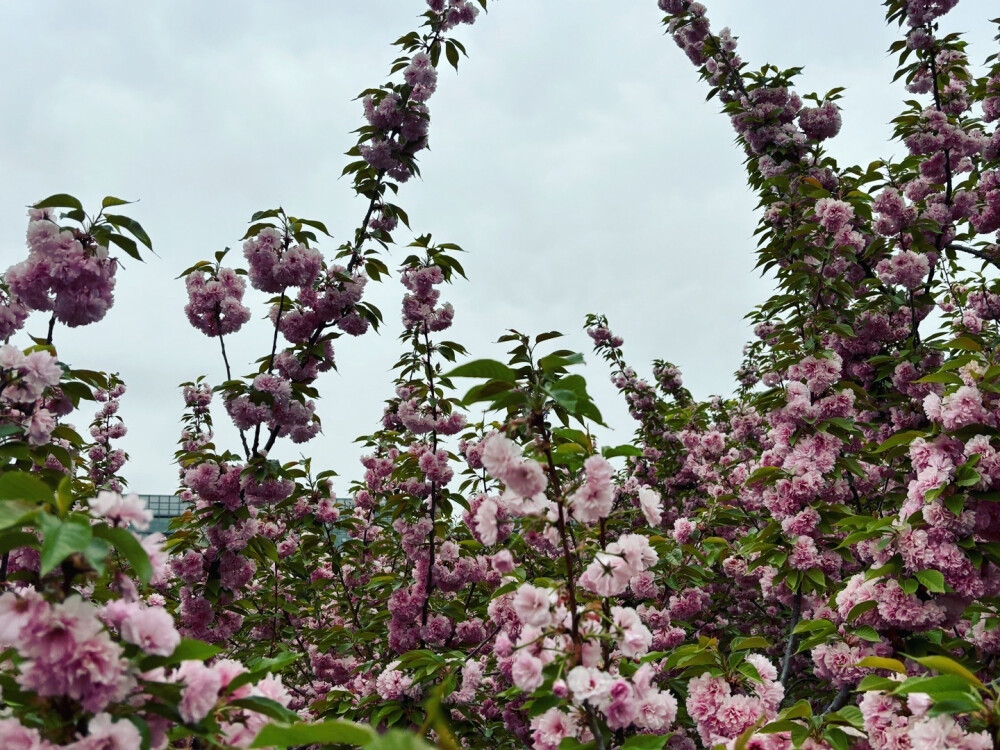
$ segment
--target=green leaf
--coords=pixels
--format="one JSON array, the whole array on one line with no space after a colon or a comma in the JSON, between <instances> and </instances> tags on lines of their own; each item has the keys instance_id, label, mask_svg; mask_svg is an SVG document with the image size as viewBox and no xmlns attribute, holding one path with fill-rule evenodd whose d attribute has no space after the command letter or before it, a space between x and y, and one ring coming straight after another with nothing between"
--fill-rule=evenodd
<instances>
[{"instance_id":1,"label":"green leaf","mask_svg":"<svg viewBox=\"0 0 1000 750\"><path fill-rule=\"evenodd\" d=\"M859 603L853 606L849 612L847 618L848 622L852 622L866 612L867 612L878 607L877 601L871 600L867 600Z\"/></svg>"},{"instance_id":2,"label":"green leaf","mask_svg":"<svg viewBox=\"0 0 1000 750\"><path fill-rule=\"evenodd\" d=\"M0 500L23 500L40 504L53 502L54 493L46 484L36 477L26 472L14 471L0 475Z\"/></svg>"},{"instance_id":3,"label":"green leaf","mask_svg":"<svg viewBox=\"0 0 1000 750\"><path fill-rule=\"evenodd\" d=\"M108 240L113 244L120 248L127 254L134 259L142 261L136 242L128 237L115 233L109 235Z\"/></svg>"},{"instance_id":4,"label":"green leaf","mask_svg":"<svg viewBox=\"0 0 1000 750\"><path fill-rule=\"evenodd\" d=\"M854 631L854 635L865 640L873 643L877 643L881 641L881 638L877 632L873 627L866 625L857 627Z\"/></svg>"},{"instance_id":5,"label":"green leaf","mask_svg":"<svg viewBox=\"0 0 1000 750\"><path fill-rule=\"evenodd\" d=\"M857 687L857 692L880 691L890 691L901 684L896 680L875 675L868 675L861 680Z\"/></svg>"},{"instance_id":6,"label":"green leaf","mask_svg":"<svg viewBox=\"0 0 1000 750\"><path fill-rule=\"evenodd\" d=\"M286 748L290 746L316 744L345 744L366 746L378 737L371 727L344 720L328 720L315 723L269 724L262 729L253 742L250 747L255 748L271 747Z\"/></svg>"},{"instance_id":7,"label":"green leaf","mask_svg":"<svg viewBox=\"0 0 1000 750\"><path fill-rule=\"evenodd\" d=\"M0 501L0 530L15 527L21 527L29 520L33 518L40 510L34 505L20 501L9 500L5 501Z\"/></svg>"},{"instance_id":8,"label":"green leaf","mask_svg":"<svg viewBox=\"0 0 1000 750\"><path fill-rule=\"evenodd\" d=\"M105 214L105 218L113 225L117 227L122 227L128 231L145 246L151 250L153 249L151 241L148 235L140 224L132 218L126 216L120 215Z\"/></svg>"},{"instance_id":9,"label":"green leaf","mask_svg":"<svg viewBox=\"0 0 1000 750\"><path fill-rule=\"evenodd\" d=\"M32 206L37 209L46 208L70 208L82 211L83 207L81 202L76 198L67 194L56 194L50 196Z\"/></svg>"},{"instance_id":10,"label":"green leaf","mask_svg":"<svg viewBox=\"0 0 1000 750\"><path fill-rule=\"evenodd\" d=\"M625 456L643 456L643 451L635 446L626 444L617 446L604 446L601 452L604 458L611 458Z\"/></svg>"},{"instance_id":11,"label":"green leaf","mask_svg":"<svg viewBox=\"0 0 1000 750\"><path fill-rule=\"evenodd\" d=\"M512 383L516 382L516 372L498 361L487 359L480 359L468 362L444 374L444 377L462 377L494 379Z\"/></svg>"},{"instance_id":12,"label":"green leaf","mask_svg":"<svg viewBox=\"0 0 1000 750\"><path fill-rule=\"evenodd\" d=\"M0 532L0 554L8 552L19 547L30 547L37 548L39 543L37 538L34 534L24 531L11 531Z\"/></svg>"},{"instance_id":13,"label":"green leaf","mask_svg":"<svg viewBox=\"0 0 1000 750\"><path fill-rule=\"evenodd\" d=\"M908 657L925 667L932 669L940 673L952 675L960 677L970 684L980 689L984 688L984 684L976 677L974 673L959 663L945 656L937 655L922 657Z\"/></svg>"},{"instance_id":14,"label":"green leaf","mask_svg":"<svg viewBox=\"0 0 1000 750\"><path fill-rule=\"evenodd\" d=\"M972 686L965 677L952 674L944 674L931 677L920 676L916 677L911 677L901 683L897 683L896 687L891 692L895 695L908 695L914 693L927 693L933 699L943 693L953 694L955 693L972 695Z\"/></svg>"},{"instance_id":15,"label":"green leaf","mask_svg":"<svg viewBox=\"0 0 1000 750\"><path fill-rule=\"evenodd\" d=\"M90 525L83 521L74 520L62 521L50 515L41 514L43 537L41 552L41 575L45 576L72 554L85 552L93 537Z\"/></svg>"},{"instance_id":16,"label":"green leaf","mask_svg":"<svg viewBox=\"0 0 1000 750\"><path fill-rule=\"evenodd\" d=\"M914 381L916 383L945 383L960 384L963 382L959 376L950 372L936 372L922 377Z\"/></svg>"},{"instance_id":17,"label":"green leaf","mask_svg":"<svg viewBox=\"0 0 1000 750\"><path fill-rule=\"evenodd\" d=\"M936 570L922 570L915 573L917 580L929 591L935 593L944 593L946 590L944 577L942 573Z\"/></svg>"},{"instance_id":18,"label":"green leaf","mask_svg":"<svg viewBox=\"0 0 1000 750\"><path fill-rule=\"evenodd\" d=\"M98 537L107 541L126 559L143 585L147 585L153 574L152 566L147 553L135 535L123 528L116 528L102 524L93 527L93 534Z\"/></svg>"},{"instance_id":19,"label":"green leaf","mask_svg":"<svg viewBox=\"0 0 1000 750\"><path fill-rule=\"evenodd\" d=\"M560 356L553 354L542 357L538 362L539 368L545 372L550 372L554 370L584 363L584 358L582 354L578 353L572 353L566 356Z\"/></svg>"},{"instance_id":20,"label":"green leaf","mask_svg":"<svg viewBox=\"0 0 1000 750\"><path fill-rule=\"evenodd\" d=\"M312 227L322 232L328 236L331 236L324 223L317 220L310 220L297 218L294 220L303 225Z\"/></svg>"},{"instance_id":21,"label":"green leaf","mask_svg":"<svg viewBox=\"0 0 1000 750\"><path fill-rule=\"evenodd\" d=\"M557 331L549 331L537 335L535 338L535 343L537 344L549 340L556 338L562 337L564 335Z\"/></svg>"},{"instance_id":22,"label":"green leaf","mask_svg":"<svg viewBox=\"0 0 1000 750\"><path fill-rule=\"evenodd\" d=\"M229 705L233 705L238 707L248 709L265 715L276 720L289 723L297 721L299 717L296 713L281 705L272 699L266 698L262 696L250 696L243 698L229 701Z\"/></svg>"},{"instance_id":23,"label":"green leaf","mask_svg":"<svg viewBox=\"0 0 1000 750\"><path fill-rule=\"evenodd\" d=\"M129 201L118 198L111 196L106 196L102 202L102 208L107 208L115 206L123 205L127 205L135 202L133 201Z\"/></svg>"},{"instance_id":24,"label":"green leaf","mask_svg":"<svg viewBox=\"0 0 1000 750\"><path fill-rule=\"evenodd\" d=\"M449 43L445 46L446 58L453 68L458 69L459 57L459 53L456 47L453 44Z\"/></svg>"},{"instance_id":25,"label":"green leaf","mask_svg":"<svg viewBox=\"0 0 1000 750\"><path fill-rule=\"evenodd\" d=\"M877 447L874 452L879 453L884 452L894 447L907 445L918 437L922 437L927 434L923 431L911 430L897 433L886 440Z\"/></svg>"},{"instance_id":26,"label":"green leaf","mask_svg":"<svg viewBox=\"0 0 1000 750\"><path fill-rule=\"evenodd\" d=\"M792 634L799 634L805 632L810 632L819 630L833 632L836 628L833 622L825 618L815 620L805 619L799 621L793 629Z\"/></svg>"},{"instance_id":27,"label":"green leaf","mask_svg":"<svg viewBox=\"0 0 1000 750\"><path fill-rule=\"evenodd\" d=\"M982 352L982 345L974 339L968 336L960 336L950 342L941 345L941 348L944 348L977 352Z\"/></svg>"},{"instance_id":28,"label":"green leaf","mask_svg":"<svg viewBox=\"0 0 1000 750\"><path fill-rule=\"evenodd\" d=\"M661 750L669 739L669 735L638 735L628 738L621 746L622 750L633 748L641 750Z\"/></svg>"},{"instance_id":29,"label":"green leaf","mask_svg":"<svg viewBox=\"0 0 1000 750\"><path fill-rule=\"evenodd\" d=\"M70 510L74 501L72 490L72 482L69 476L64 476L57 487L56 496L57 506L60 517L64 517Z\"/></svg>"},{"instance_id":30,"label":"green leaf","mask_svg":"<svg viewBox=\"0 0 1000 750\"><path fill-rule=\"evenodd\" d=\"M758 636L753 636L749 637L735 637L730 645L731 651L738 651L756 649L767 649L772 646L765 638Z\"/></svg>"},{"instance_id":31,"label":"green leaf","mask_svg":"<svg viewBox=\"0 0 1000 750\"><path fill-rule=\"evenodd\" d=\"M773 481L785 474L784 470L780 467L772 466L762 466L752 472L747 479L747 483L751 483L763 481Z\"/></svg>"},{"instance_id":32,"label":"green leaf","mask_svg":"<svg viewBox=\"0 0 1000 750\"><path fill-rule=\"evenodd\" d=\"M140 666L144 672L158 667L178 664L184 661L205 661L223 652L220 647L199 640L183 638L170 656L149 656L143 659Z\"/></svg>"},{"instance_id":33,"label":"green leaf","mask_svg":"<svg viewBox=\"0 0 1000 750\"><path fill-rule=\"evenodd\" d=\"M811 706L807 700L801 699L792 706L781 712L780 717L784 719L807 718L813 716Z\"/></svg>"}]
</instances>

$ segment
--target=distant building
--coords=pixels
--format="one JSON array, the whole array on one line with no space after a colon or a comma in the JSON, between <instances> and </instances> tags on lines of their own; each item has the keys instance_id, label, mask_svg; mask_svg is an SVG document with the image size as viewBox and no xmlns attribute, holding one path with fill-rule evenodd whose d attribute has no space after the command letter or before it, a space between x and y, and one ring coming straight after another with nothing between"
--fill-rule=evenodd
<instances>
[{"instance_id":1,"label":"distant building","mask_svg":"<svg viewBox=\"0 0 1000 750\"><path fill-rule=\"evenodd\" d=\"M139 495L146 502L147 508L153 512L153 519L146 534L158 533L168 534L170 521L175 517L181 515L189 505L179 497L174 495Z\"/></svg>"}]
</instances>

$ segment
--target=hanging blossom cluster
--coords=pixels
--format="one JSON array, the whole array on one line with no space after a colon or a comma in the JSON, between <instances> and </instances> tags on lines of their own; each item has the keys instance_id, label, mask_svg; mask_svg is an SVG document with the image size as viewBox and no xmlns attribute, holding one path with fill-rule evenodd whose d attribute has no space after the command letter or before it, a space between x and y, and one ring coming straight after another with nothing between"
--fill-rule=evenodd
<instances>
[{"instance_id":1,"label":"hanging blossom cluster","mask_svg":"<svg viewBox=\"0 0 1000 750\"><path fill-rule=\"evenodd\" d=\"M250 309L242 303L246 282L232 268L220 268L213 275L198 271L187 276L185 282L189 299L185 312L191 325L206 335L211 337L237 333L250 318Z\"/></svg>"},{"instance_id":2,"label":"hanging blossom cluster","mask_svg":"<svg viewBox=\"0 0 1000 750\"><path fill-rule=\"evenodd\" d=\"M243 245L244 255L247 261L250 282L253 287L262 291L272 293L279 293L290 287L308 287L315 281L322 267L322 256L318 250L299 243L293 243L289 237L274 227L266 227L254 236L246 240Z\"/></svg>"},{"instance_id":3,"label":"hanging blossom cluster","mask_svg":"<svg viewBox=\"0 0 1000 750\"><path fill-rule=\"evenodd\" d=\"M439 332L451 326L454 314L453 306L449 303L439 304L440 290L434 288L445 280L441 268L435 265L420 267L406 268L400 279L409 292L403 296L403 325L408 330L416 328L430 332Z\"/></svg>"},{"instance_id":4,"label":"hanging blossom cluster","mask_svg":"<svg viewBox=\"0 0 1000 750\"><path fill-rule=\"evenodd\" d=\"M438 74L426 49L413 54L408 65L403 68L404 85L387 88L365 97L363 101L364 114L371 131L368 140L359 147L360 156L374 169L399 182L406 182L416 171L414 160L417 154L427 147L429 112L425 103L436 90ZM460 24L473 24L478 14L478 7L470 0L427 0L434 17L430 24L437 34L448 31ZM382 212L371 228L389 231L395 227L395 217Z\"/></svg>"},{"instance_id":5,"label":"hanging blossom cluster","mask_svg":"<svg viewBox=\"0 0 1000 750\"><path fill-rule=\"evenodd\" d=\"M71 327L89 324L101 320L112 305L117 262L108 255L108 248L97 244L93 237L81 232L62 229L56 222L53 210L31 208L27 233L28 259L7 269L4 279L15 308L7 315L8 325L19 320L22 309L51 311L55 319Z\"/></svg>"},{"instance_id":6,"label":"hanging blossom cluster","mask_svg":"<svg viewBox=\"0 0 1000 750\"><path fill-rule=\"evenodd\" d=\"M5 282L0 278L0 341L6 342L12 335L22 328L30 312L27 306L11 293Z\"/></svg>"},{"instance_id":7,"label":"hanging blossom cluster","mask_svg":"<svg viewBox=\"0 0 1000 750\"><path fill-rule=\"evenodd\" d=\"M214 437L211 420L210 407L212 399L212 389L205 383L185 383L183 387L183 395L186 411L184 420L185 424L180 441L182 449L187 452L195 452L205 447Z\"/></svg>"},{"instance_id":8,"label":"hanging blossom cluster","mask_svg":"<svg viewBox=\"0 0 1000 750\"><path fill-rule=\"evenodd\" d=\"M181 581L179 616L181 632L188 636L215 642L229 639L242 625L243 617L225 606L241 597L257 568L256 563L245 555L246 545L259 532L259 525L251 509L249 518L234 519L227 525L213 525L206 528L208 546L187 550L184 554L173 557L170 563L173 574ZM245 506L241 492L241 475L244 465L236 463L219 463L213 460L207 460L183 471L181 499L192 505L195 512L210 512L221 508L234 513ZM205 588L216 581L220 591L215 602L207 597Z\"/></svg>"},{"instance_id":9,"label":"hanging blossom cluster","mask_svg":"<svg viewBox=\"0 0 1000 750\"><path fill-rule=\"evenodd\" d=\"M287 341L296 344L305 344L319 331L335 326L348 335L358 336L364 334L369 328L369 321L360 315L357 306L362 298L367 280L362 274L348 274L347 269L338 265L334 265L319 274L314 284L301 287L291 308L283 310L276 306L272 307L270 315ZM332 363L332 356L327 356L296 366L287 352L276 358L276 366L288 372L287 376L296 379L309 379L320 367L324 372Z\"/></svg>"},{"instance_id":10,"label":"hanging blossom cluster","mask_svg":"<svg viewBox=\"0 0 1000 750\"><path fill-rule=\"evenodd\" d=\"M386 408L382 423L386 429L404 428L417 435L435 432L444 435L453 435L465 428L467 423L464 415L458 411L437 414L429 405L421 402L415 388L400 385L396 391L398 402Z\"/></svg>"},{"instance_id":11,"label":"hanging blossom cluster","mask_svg":"<svg viewBox=\"0 0 1000 750\"><path fill-rule=\"evenodd\" d=\"M89 477L95 487L102 487L115 492L121 492L124 487L118 473L129 458L123 449L111 447L111 441L123 438L127 432L126 424L118 414L120 407L120 400L126 390L125 384L116 381L109 389L95 389L94 398L100 404L90 428L90 432L95 444L87 451L90 462Z\"/></svg>"},{"instance_id":12,"label":"hanging blossom cluster","mask_svg":"<svg viewBox=\"0 0 1000 750\"><path fill-rule=\"evenodd\" d=\"M367 127L354 154L355 189L369 200L369 209L353 240L337 249L345 265L324 261L312 229L327 233L323 223L290 217L280 209L256 213L242 248L250 286L269 295L273 342L255 374L236 381L230 375L221 389L224 406L239 431L244 456L214 451L208 389L191 382L184 393L188 408L180 451L182 498L190 503L196 531L177 545L171 568L181 581L178 599L179 626L183 634L216 642L247 637L255 643L283 643L309 657L298 663L294 706L303 707L326 696L334 686L349 687L360 700L373 695L381 666L360 667L372 652L359 646L340 658L319 647L326 631L368 619L360 591L376 575L395 571L366 556L364 548L385 535L371 516L376 502L359 492L348 514L338 505L328 478L312 478L309 460L285 466L267 457L279 438L303 443L319 432L313 381L334 366L333 340L343 334L360 336L382 319L377 309L361 301L367 280L388 272L365 242L389 243L398 220L408 221L402 209L382 201L386 177L402 182L415 172L414 155L426 146L428 123L426 101L436 90L438 54L451 58L461 45L440 35L460 23L472 23L477 12L470 2L446 2L425 14L431 31L421 40L417 32L400 40L410 59L394 69L404 80L364 99ZM403 588L389 608L397 626L390 627L391 646L403 651L417 644L467 643L486 636L483 626L427 612L427 590L455 591L470 582L496 581L485 556L475 564L459 554L457 545L426 543L431 531L417 523L408 531L406 548L413 556L413 589ZM432 438L390 455L411 462L413 474L399 480L387 474L380 458L369 462L372 495L382 488L402 489L426 500L431 510L452 476L447 450L436 445L436 435L455 434L465 427L465 418L451 408L435 406L412 386L400 400L399 412L407 423ZM228 356L222 334L235 332L244 316L242 278L234 270L222 268L220 254L215 265L199 263L188 275L191 323L208 335L218 335L224 359ZM452 307L440 304L435 286L447 278L439 269L404 273L404 283L413 282L410 309L427 334L449 327ZM288 603L301 600L301 578L284 572L284 566L305 571L311 590L328 589L336 593L302 617ZM349 538L357 557L340 556L335 539ZM392 670L379 683L383 693L396 693ZM467 691L474 691L475 679L471 668Z\"/></svg>"},{"instance_id":13,"label":"hanging blossom cluster","mask_svg":"<svg viewBox=\"0 0 1000 750\"><path fill-rule=\"evenodd\" d=\"M226 403L226 408L238 429L247 430L265 424L274 436L281 437L287 436L295 443L307 442L320 432L320 423L315 414L315 402L294 397L291 380L277 374L262 373L254 378L247 393L230 399Z\"/></svg>"},{"instance_id":14,"label":"hanging blossom cluster","mask_svg":"<svg viewBox=\"0 0 1000 750\"><path fill-rule=\"evenodd\" d=\"M67 402L54 390L61 380L63 372L56 358L47 351L37 351L26 355L14 346L6 345L0 347L0 422L19 426L23 429L29 444L39 446L47 443L57 423L57 418L72 409L72 405Z\"/></svg>"}]
</instances>

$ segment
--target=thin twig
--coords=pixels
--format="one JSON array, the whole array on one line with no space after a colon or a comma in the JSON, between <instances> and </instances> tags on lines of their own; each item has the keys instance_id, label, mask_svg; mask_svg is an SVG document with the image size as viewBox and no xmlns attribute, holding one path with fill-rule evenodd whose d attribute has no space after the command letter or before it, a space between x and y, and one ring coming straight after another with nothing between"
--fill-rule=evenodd
<instances>
[{"instance_id":1,"label":"thin twig","mask_svg":"<svg viewBox=\"0 0 1000 750\"><path fill-rule=\"evenodd\" d=\"M789 635L785 651L780 683L785 687L791 672L791 665L795 652L797 641L797 636L794 632L795 628L800 620L802 596L801 592L796 592L793 601L791 622L789 626Z\"/></svg>"}]
</instances>

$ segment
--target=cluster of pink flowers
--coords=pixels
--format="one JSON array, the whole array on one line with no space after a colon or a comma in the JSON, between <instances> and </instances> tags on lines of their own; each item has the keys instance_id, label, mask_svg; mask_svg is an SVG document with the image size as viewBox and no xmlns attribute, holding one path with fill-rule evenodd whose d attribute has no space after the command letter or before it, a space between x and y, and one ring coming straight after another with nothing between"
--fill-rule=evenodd
<instances>
[{"instance_id":1,"label":"cluster of pink flowers","mask_svg":"<svg viewBox=\"0 0 1000 750\"><path fill-rule=\"evenodd\" d=\"M279 437L288 436L293 442L300 443L312 439L320 430L320 423L315 414L315 401L295 397L290 381L279 374L263 373L255 377L249 392L226 401L226 408L238 429L247 430L264 424Z\"/></svg>"},{"instance_id":2,"label":"cluster of pink flowers","mask_svg":"<svg viewBox=\"0 0 1000 750\"><path fill-rule=\"evenodd\" d=\"M121 449L111 447L111 441L120 439L126 435L127 429L121 417L117 415L120 407L120 399L124 394L126 389L124 383L116 382L108 389L95 389L94 396L100 406L91 425L90 432L95 444L87 451L90 461L89 476L95 487L104 487L115 492L122 492L122 482L117 475L127 460L127 454Z\"/></svg>"},{"instance_id":3,"label":"cluster of pink flowers","mask_svg":"<svg viewBox=\"0 0 1000 750\"><path fill-rule=\"evenodd\" d=\"M135 675L124 658L122 648L112 640L98 618L94 606L74 595L62 603L51 605L32 589L16 593L8 592L0 595L3 629L0 633L0 643L16 649L22 658L17 679L21 687L45 697L64 696L77 702L85 709L94 713L102 712L111 703L123 700L135 685Z\"/></svg>"},{"instance_id":4,"label":"cluster of pink flowers","mask_svg":"<svg viewBox=\"0 0 1000 750\"><path fill-rule=\"evenodd\" d=\"M0 418L5 422L22 425L30 445L42 445L48 442L55 427L57 417L66 412L57 399L47 400L42 397L59 384L63 372L55 357L46 351L36 351L26 355L14 346L4 344L0 349Z\"/></svg>"},{"instance_id":5,"label":"cluster of pink flowers","mask_svg":"<svg viewBox=\"0 0 1000 750\"><path fill-rule=\"evenodd\" d=\"M115 720L107 713L99 713L89 720L85 735L67 745L58 745L44 739L38 729L24 726L15 718L0 719L0 740L4 746L17 750L125 750L141 746L142 738L135 724L123 719ZM165 747L165 742L156 746L156 750Z\"/></svg>"},{"instance_id":6,"label":"cluster of pink flowers","mask_svg":"<svg viewBox=\"0 0 1000 750\"><path fill-rule=\"evenodd\" d=\"M669 730L676 719L678 706L675 696L669 690L661 690L652 683L657 671L648 663L641 666L627 679L619 675L609 673L595 667L576 666L567 674L566 685L572 695L573 703L579 706L589 705L601 711L611 729L622 729L630 726L659 733Z\"/></svg>"},{"instance_id":7,"label":"cluster of pink flowers","mask_svg":"<svg viewBox=\"0 0 1000 750\"><path fill-rule=\"evenodd\" d=\"M992 741L986 732L969 732L948 715L929 716L928 712L932 704L926 694L912 693L906 698L905 708L900 700L882 693L870 691L863 694L860 704L867 739L873 750L890 750L894 748L907 747L916 750L930 750L938 748L947 748L957 750L988 750L994 746Z\"/></svg>"},{"instance_id":8,"label":"cluster of pink flowers","mask_svg":"<svg viewBox=\"0 0 1000 750\"><path fill-rule=\"evenodd\" d=\"M915 290L923 283L929 272L930 263L926 255L904 250L890 257L882 259L876 266L876 273L883 282L890 285L898 285L910 290Z\"/></svg>"},{"instance_id":9,"label":"cluster of pink flowers","mask_svg":"<svg viewBox=\"0 0 1000 750\"><path fill-rule=\"evenodd\" d=\"M482 455L482 464L493 478L504 483L506 490L503 499L505 505L519 516L515 509L540 495L546 488L548 481L538 461L523 458L519 447L504 435L497 434L487 440Z\"/></svg>"},{"instance_id":10,"label":"cluster of pink flowers","mask_svg":"<svg viewBox=\"0 0 1000 750\"><path fill-rule=\"evenodd\" d=\"M185 280L189 301L185 308L185 312L191 325L206 335L212 337L235 333L250 319L250 309L242 303L246 285L243 278L230 268L221 268L210 275L200 271L189 274Z\"/></svg>"},{"instance_id":11,"label":"cluster of pink flowers","mask_svg":"<svg viewBox=\"0 0 1000 750\"><path fill-rule=\"evenodd\" d=\"M647 537L639 534L624 534L595 555L593 560L581 575L578 582L580 586L601 596L616 596L622 594L632 581L645 582L641 575L657 563L658 557L656 552L650 545Z\"/></svg>"},{"instance_id":12,"label":"cluster of pink flowers","mask_svg":"<svg viewBox=\"0 0 1000 750\"><path fill-rule=\"evenodd\" d=\"M437 23L442 31L447 31L460 24L472 24L478 16L479 9L472 0L427 0L427 5L437 16Z\"/></svg>"},{"instance_id":13,"label":"cluster of pink flowers","mask_svg":"<svg viewBox=\"0 0 1000 750\"><path fill-rule=\"evenodd\" d=\"M400 182L406 182L415 172L414 159L417 153L426 148L429 114L425 103L436 90L437 74L427 50L421 49L415 52L403 70L405 85L388 87L365 97L363 102L365 116L374 133L359 149L361 157L374 169ZM472 24L478 15L478 9L472 0L427 0L434 18L430 24L442 33L460 24ZM377 229L391 230L391 225L378 224Z\"/></svg>"},{"instance_id":14,"label":"cluster of pink flowers","mask_svg":"<svg viewBox=\"0 0 1000 750\"><path fill-rule=\"evenodd\" d=\"M732 684L723 677L713 676L707 672L691 680L688 684L687 711L696 724L699 735L706 748L721 744L726 746L761 719L774 720L784 695L784 688L778 680L777 669L761 654L747 654L746 662L753 665L761 680L749 680L750 692L733 693ZM755 747L786 747L784 738L771 736L774 745L755 744ZM769 735L762 735L758 740L766 742Z\"/></svg>"},{"instance_id":15,"label":"cluster of pink flowers","mask_svg":"<svg viewBox=\"0 0 1000 750\"><path fill-rule=\"evenodd\" d=\"M113 303L113 294L117 261L108 255L108 248L97 245L90 236L60 228L51 209L29 209L30 220L27 233L28 259L7 269L4 279L11 297L30 310L52 311L55 319L71 327L89 324L101 320Z\"/></svg>"},{"instance_id":16,"label":"cluster of pink flowers","mask_svg":"<svg viewBox=\"0 0 1000 750\"><path fill-rule=\"evenodd\" d=\"M5 342L16 332L21 329L28 316L30 311L17 297L12 295L0 276L0 342Z\"/></svg>"},{"instance_id":17,"label":"cluster of pink flowers","mask_svg":"<svg viewBox=\"0 0 1000 750\"><path fill-rule=\"evenodd\" d=\"M404 269L401 278L402 283L410 292L403 297L403 323L405 328L435 332L444 330L451 326L454 314L451 303L438 304L441 292L435 287L444 281L443 271L438 266L424 266Z\"/></svg>"},{"instance_id":18,"label":"cluster of pink flowers","mask_svg":"<svg viewBox=\"0 0 1000 750\"><path fill-rule=\"evenodd\" d=\"M568 498L574 518L583 523L592 524L609 515L612 509L614 494L612 485L613 469L606 459L598 455L593 455L584 462L585 479L579 488Z\"/></svg>"},{"instance_id":19,"label":"cluster of pink flowers","mask_svg":"<svg viewBox=\"0 0 1000 750\"><path fill-rule=\"evenodd\" d=\"M416 435L434 432L444 435L454 435L461 431L467 424L465 416L457 410L447 413L438 410L437 405L424 404L415 394L415 390L401 385L396 391L399 401L387 407L383 420L383 426L387 429L403 428Z\"/></svg>"},{"instance_id":20,"label":"cluster of pink flowers","mask_svg":"<svg viewBox=\"0 0 1000 750\"><path fill-rule=\"evenodd\" d=\"M252 286L264 292L279 293L290 287L308 287L315 281L322 267L322 255L316 250L300 244L292 244L291 239L276 228L266 226L256 235L246 240L243 245L244 255L248 263L249 278ZM228 297L238 297L235 285L229 281L225 290Z\"/></svg>"},{"instance_id":21,"label":"cluster of pink flowers","mask_svg":"<svg viewBox=\"0 0 1000 750\"><path fill-rule=\"evenodd\" d=\"M270 316L286 340L294 344L306 344L325 328L335 326L349 335L360 336L369 329L369 321L360 314L357 306L362 298L367 278L357 273L350 275L343 266L333 265L323 271L312 285L301 287L292 305L286 309L276 305L271 308ZM304 380L316 377L316 373L328 370L333 365L332 353L328 352L319 358L313 353L302 362L288 351L277 356L276 365L283 374L294 380Z\"/></svg>"},{"instance_id":22,"label":"cluster of pink flowers","mask_svg":"<svg viewBox=\"0 0 1000 750\"><path fill-rule=\"evenodd\" d=\"M90 508L93 515L106 520L111 525L124 528L133 527L140 531L147 531L154 515L146 506L145 501L136 494L125 496L113 491L101 491L90 503Z\"/></svg>"}]
</instances>

